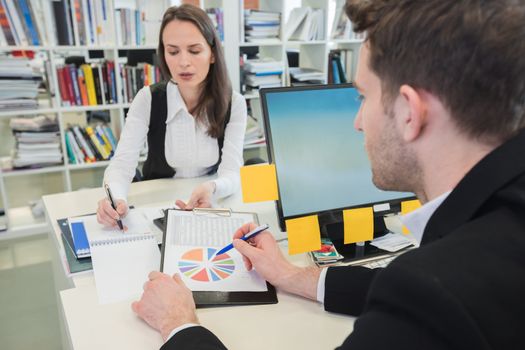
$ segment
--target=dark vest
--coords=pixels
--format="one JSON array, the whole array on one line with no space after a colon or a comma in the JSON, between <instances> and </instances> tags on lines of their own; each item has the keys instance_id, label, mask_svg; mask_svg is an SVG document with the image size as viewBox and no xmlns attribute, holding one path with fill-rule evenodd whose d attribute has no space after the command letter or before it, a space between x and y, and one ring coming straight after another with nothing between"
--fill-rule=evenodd
<instances>
[{"instance_id":1,"label":"dark vest","mask_svg":"<svg viewBox=\"0 0 525 350\"><path fill-rule=\"evenodd\" d=\"M149 129L147 137L148 143L148 155L143 167L143 180L149 180L163 178L170 178L175 175L175 171L167 162L165 155L165 141L166 131L167 109L167 97L166 90L167 82L161 82L150 86L151 96L151 107ZM222 151L224 140L224 132L223 135L217 139L219 151L219 157L218 161L211 169L208 174L212 174L216 172L221 161L222 155ZM230 120L231 108L231 102L230 100L224 123L224 130Z\"/></svg>"}]
</instances>

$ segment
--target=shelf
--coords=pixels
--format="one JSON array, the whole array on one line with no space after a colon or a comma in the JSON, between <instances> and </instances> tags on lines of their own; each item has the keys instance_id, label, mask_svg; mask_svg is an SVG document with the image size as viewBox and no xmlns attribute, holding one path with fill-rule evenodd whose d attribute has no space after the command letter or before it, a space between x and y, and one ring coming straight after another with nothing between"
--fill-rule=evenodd
<instances>
[{"instance_id":1,"label":"shelf","mask_svg":"<svg viewBox=\"0 0 525 350\"><path fill-rule=\"evenodd\" d=\"M6 178L11 177L29 175L36 175L40 174L60 172L65 170L65 166L61 165L62 166L53 166L34 169L26 169L5 171L0 171L0 177Z\"/></svg>"},{"instance_id":2,"label":"shelf","mask_svg":"<svg viewBox=\"0 0 525 350\"><path fill-rule=\"evenodd\" d=\"M60 111L65 112L77 112L90 111L107 110L111 110L115 109L124 108L122 104L107 104L103 105L99 105L79 106L64 106L60 107Z\"/></svg>"},{"instance_id":3,"label":"shelf","mask_svg":"<svg viewBox=\"0 0 525 350\"><path fill-rule=\"evenodd\" d=\"M325 40L306 41L302 41L296 40L298 41L290 40L286 42L286 45L290 44L295 45L323 45L327 44L327 41Z\"/></svg>"},{"instance_id":4,"label":"shelf","mask_svg":"<svg viewBox=\"0 0 525 350\"><path fill-rule=\"evenodd\" d=\"M238 45L241 47L245 47L264 46L279 46L283 45L283 42L279 40L275 40L277 41L265 42L242 42Z\"/></svg>"},{"instance_id":5,"label":"shelf","mask_svg":"<svg viewBox=\"0 0 525 350\"><path fill-rule=\"evenodd\" d=\"M59 51L83 50L113 50L117 47L114 45L102 45L98 46L96 45L92 46L88 46L82 45L84 46L53 46L49 48L50 50Z\"/></svg>"},{"instance_id":6,"label":"shelf","mask_svg":"<svg viewBox=\"0 0 525 350\"><path fill-rule=\"evenodd\" d=\"M335 39L331 40L331 42L339 44L360 44L364 42L364 40L362 39Z\"/></svg>"},{"instance_id":7,"label":"shelf","mask_svg":"<svg viewBox=\"0 0 525 350\"><path fill-rule=\"evenodd\" d=\"M46 45L44 46L0 46L0 51L42 51L49 50L52 48L51 47Z\"/></svg>"},{"instance_id":8,"label":"shelf","mask_svg":"<svg viewBox=\"0 0 525 350\"><path fill-rule=\"evenodd\" d=\"M105 167L109 165L109 161L96 161L98 162L79 164L71 164L67 165L68 169L72 171L77 170Z\"/></svg>"},{"instance_id":9,"label":"shelf","mask_svg":"<svg viewBox=\"0 0 525 350\"><path fill-rule=\"evenodd\" d=\"M50 229L47 223L44 215L39 218L35 218L32 213L30 207L25 207L12 208L8 212L8 230L0 232L0 240L20 238L30 236L47 233Z\"/></svg>"},{"instance_id":10,"label":"shelf","mask_svg":"<svg viewBox=\"0 0 525 350\"><path fill-rule=\"evenodd\" d=\"M266 143L264 141L263 143L253 144L248 145L244 145L243 149L246 150L259 148L266 147Z\"/></svg>"},{"instance_id":11,"label":"shelf","mask_svg":"<svg viewBox=\"0 0 525 350\"><path fill-rule=\"evenodd\" d=\"M135 46L129 45L119 46L115 47L119 50L156 50L158 47L158 45L151 44L147 44L145 45L133 45Z\"/></svg>"}]
</instances>

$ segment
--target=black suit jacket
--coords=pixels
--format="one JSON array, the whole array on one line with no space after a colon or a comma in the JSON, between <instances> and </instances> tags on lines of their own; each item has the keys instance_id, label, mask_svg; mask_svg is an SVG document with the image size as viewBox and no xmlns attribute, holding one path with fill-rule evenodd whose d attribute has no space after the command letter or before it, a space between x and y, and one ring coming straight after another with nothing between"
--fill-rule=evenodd
<instances>
[{"instance_id":1,"label":"black suit jacket","mask_svg":"<svg viewBox=\"0 0 525 350\"><path fill-rule=\"evenodd\" d=\"M358 315L353 331L339 348L346 349L525 349L525 236L525 131L492 152L475 166L461 181L431 217L424 231L421 247L398 257L387 268L374 270L357 267L336 267L328 269L325 285L325 307L326 311ZM203 327L193 329L194 334L177 334L162 348L215 349L223 347L219 340ZM184 345L193 339L191 346Z\"/></svg>"}]
</instances>

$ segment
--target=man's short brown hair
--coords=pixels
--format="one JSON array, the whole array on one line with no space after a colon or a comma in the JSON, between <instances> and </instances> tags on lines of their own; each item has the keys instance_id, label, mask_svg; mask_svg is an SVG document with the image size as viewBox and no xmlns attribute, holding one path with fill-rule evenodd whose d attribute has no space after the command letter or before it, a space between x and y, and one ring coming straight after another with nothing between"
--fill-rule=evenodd
<instances>
[{"instance_id":1,"label":"man's short brown hair","mask_svg":"<svg viewBox=\"0 0 525 350\"><path fill-rule=\"evenodd\" d=\"M472 137L497 141L507 140L525 125L525 0L347 0L346 12L358 33L366 31L371 53L369 65L382 81L383 96L390 101L398 95L399 87L404 84L427 91L437 96L449 110L459 128Z\"/></svg>"}]
</instances>

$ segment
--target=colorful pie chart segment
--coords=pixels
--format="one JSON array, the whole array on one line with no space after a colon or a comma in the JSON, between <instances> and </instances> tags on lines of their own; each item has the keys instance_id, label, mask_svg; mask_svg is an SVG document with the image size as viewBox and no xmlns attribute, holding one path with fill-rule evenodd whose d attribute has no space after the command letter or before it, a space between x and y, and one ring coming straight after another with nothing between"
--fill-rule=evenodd
<instances>
[{"instance_id":1,"label":"colorful pie chart segment","mask_svg":"<svg viewBox=\"0 0 525 350\"><path fill-rule=\"evenodd\" d=\"M232 275L235 269L235 264L232 258L227 253L216 256L213 256L218 249L210 248L195 248L184 253L179 261L178 265L179 271L187 277L200 282L210 282L219 281L227 278Z\"/></svg>"}]
</instances>

